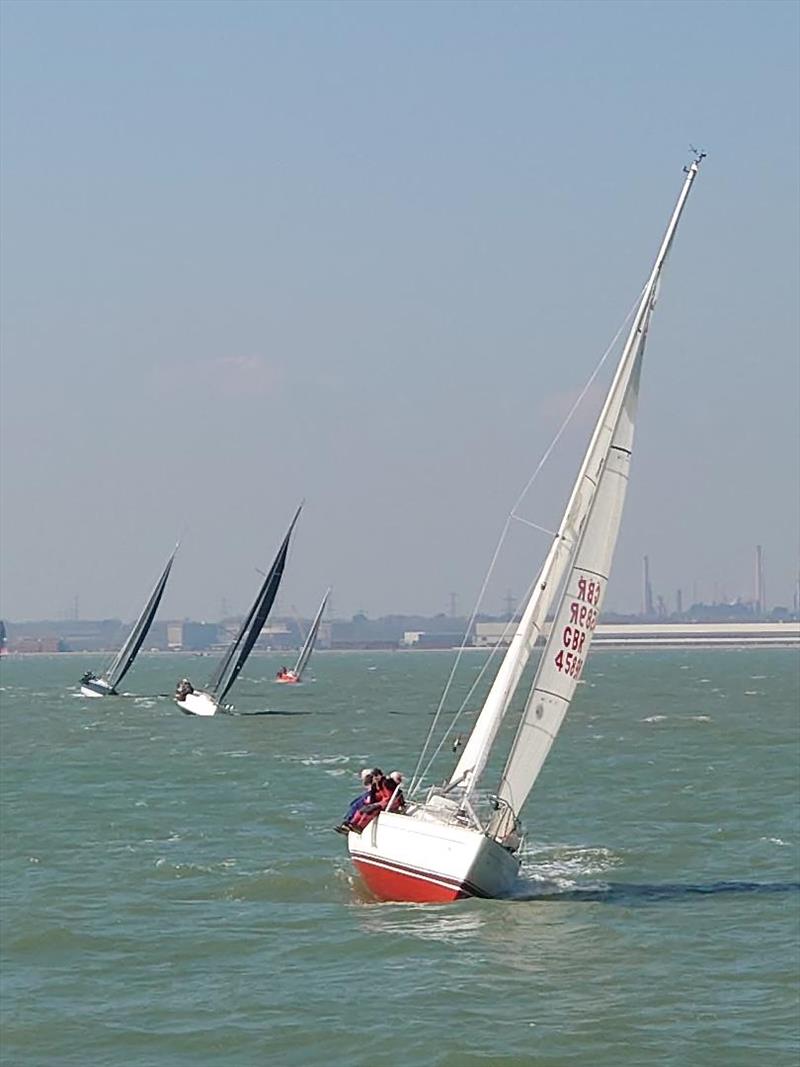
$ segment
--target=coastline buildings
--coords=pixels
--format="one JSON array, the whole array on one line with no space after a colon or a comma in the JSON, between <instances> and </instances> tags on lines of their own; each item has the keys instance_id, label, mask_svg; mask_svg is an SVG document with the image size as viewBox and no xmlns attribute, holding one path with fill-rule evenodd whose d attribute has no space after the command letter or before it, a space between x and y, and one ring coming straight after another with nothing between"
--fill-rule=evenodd
<instances>
[{"instance_id":1,"label":"coastline buildings","mask_svg":"<svg viewBox=\"0 0 800 1067\"><path fill-rule=\"evenodd\" d=\"M654 619L608 614L600 617L595 640L596 647L680 647L692 645L717 646L800 646L800 617L782 608L774 609L771 619L757 618L752 606L735 603L731 605L694 605L681 618L676 615ZM469 620L440 614L432 617L392 615L372 620L361 612L349 620L334 619L321 623L317 648L343 651L360 649L421 651L454 649L461 646L485 649L510 642L516 622L505 617L479 616L465 642L464 637ZM128 628L118 620L65 620L7 624L7 653L108 652L118 648ZM240 619L232 618L218 624L189 620L155 623L148 635L145 651L178 652L200 652L224 649L238 629ZM262 651L291 651L301 647L311 621L280 618L271 620L263 630L256 647Z\"/></svg>"},{"instance_id":2,"label":"coastline buildings","mask_svg":"<svg viewBox=\"0 0 800 1067\"><path fill-rule=\"evenodd\" d=\"M210 649L218 643L220 627L216 623L196 622L185 620L163 624L166 631L166 649L173 651L197 651ZM154 632L156 628L154 625L149 636L149 642L152 647L164 648L163 643L156 643Z\"/></svg>"},{"instance_id":3,"label":"coastline buildings","mask_svg":"<svg viewBox=\"0 0 800 1067\"><path fill-rule=\"evenodd\" d=\"M595 632L593 648L671 648L696 646L709 647L800 647L800 621L768 622L679 622L669 621L654 623L629 622L615 623L599 623ZM503 623L477 623L474 646L490 648L497 644L507 644L513 634L513 628L506 632L507 624ZM545 628L545 634L549 634L549 623Z\"/></svg>"}]
</instances>

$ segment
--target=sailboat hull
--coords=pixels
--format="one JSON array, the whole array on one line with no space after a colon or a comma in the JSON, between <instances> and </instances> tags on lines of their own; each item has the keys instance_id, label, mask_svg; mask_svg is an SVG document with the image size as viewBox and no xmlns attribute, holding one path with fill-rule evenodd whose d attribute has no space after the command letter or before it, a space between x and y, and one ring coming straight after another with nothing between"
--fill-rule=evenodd
<instances>
[{"instance_id":1,"label":"sailboat hull","mask_svg":"<svg viewBox=\"0 0 800 1067\"><path fill-rule=\"evenodd\" d=\"M277 676L274 680L277 684L294 685L301 684L301 678L296 675L290 673L282 676Z\"/></svg>"},{"instance_id":2,"label":"sailboat hull","mask_svg":"<svg viewBox=\"0 0 800 1067\"><path fill-rule=\"evenodd\" d=\"M212 696L202 691L195 691L176 701L181 710L187 714L204 717L209 717L215 715L219 709L219 706Z\"/></svg>"},{"instance_id":3,"label":"sailboat hull","mask_svg":"<svg viewBox=\"0 0 800 1067\"><path fill-rule=\"evenodd\" d=\"M92 698L97 698L112 695L117 695L115 690L102 679L93 679L93 680L81 683L80 691L82 696Z\"/></svg>"},{"instance_id":4,"label":"sailboat hull","mask_svg":"<svg viewBox=\"0 0 800 1067\"><path fill-rule=\"evenodd\" d=\"M351 832L348 836L348 845L352 860L363 881L372 894L381 900L429 903L442 903L468 897L494 898L506 895L514 885L519 867L519 859L492 839L469 827L441 821L422 815L404 815L383 812L359 834Z\"/></svg>"}]
</instances>

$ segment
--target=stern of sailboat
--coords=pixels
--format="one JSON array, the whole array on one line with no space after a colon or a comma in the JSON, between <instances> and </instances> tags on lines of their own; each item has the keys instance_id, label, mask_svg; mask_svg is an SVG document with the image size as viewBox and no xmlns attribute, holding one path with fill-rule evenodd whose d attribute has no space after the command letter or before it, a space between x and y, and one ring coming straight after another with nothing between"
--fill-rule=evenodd
<instances>
[{"instance_id":1,"label":"stern of sailboat","mask_svg":"<svg viewBox=\"0 0 800 1067\"><path fill-rule=\"evenodd\" d=\"M428 903L443 903L466 897L499 897L507 894L514 885L519 867L519 859L492 838L472 827L441 820L420 807L410 815L383 812L359 834L352 832L348 835L348 847L355 866L366 886L380 900Z\"/></svg>"}]
</instances>

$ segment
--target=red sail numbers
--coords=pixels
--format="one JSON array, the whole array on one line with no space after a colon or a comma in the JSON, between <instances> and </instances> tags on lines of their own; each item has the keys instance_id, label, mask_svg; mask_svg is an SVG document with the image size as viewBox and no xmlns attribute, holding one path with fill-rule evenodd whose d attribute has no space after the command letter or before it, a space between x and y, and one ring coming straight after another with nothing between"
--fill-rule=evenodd
<instances>
[{"instance_id":1,"label":"red sail numbers","mask_svg":"<svg viewBox=\"0 0 800 1067\"><path fill-rule=\"evenodd\" d=\"M577 583L577 590L572 600L568 600L565 605L569 612L568 624L563 626L561 637L561 645L553 659L558 670L575 679L579 678L584 662L583 650L588 634L596 627L602 590L601 579L579 575Z\"/></svg>"}]
</instances>

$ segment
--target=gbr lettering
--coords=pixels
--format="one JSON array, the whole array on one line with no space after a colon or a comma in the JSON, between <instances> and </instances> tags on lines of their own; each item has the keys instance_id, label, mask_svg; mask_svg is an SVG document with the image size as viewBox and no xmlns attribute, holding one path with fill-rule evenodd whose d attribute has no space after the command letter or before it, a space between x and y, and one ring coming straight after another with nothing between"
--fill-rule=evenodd
<instances>
[{"instance_id":1,"label":"gbr lettering","mask_svg":"<svg viewBox=\"0 0 800 1067\"><path fill-rule=\"evenodd\" d=\"M568 610L567 624L562 627L560 645L555 654L554 663L558 670L569 677L577 679L580 675L584 664L583 650L588 636L596 627L603 588L601 579L578 575L575 597L567 602Z\"/></svg>"}]
</instances>

